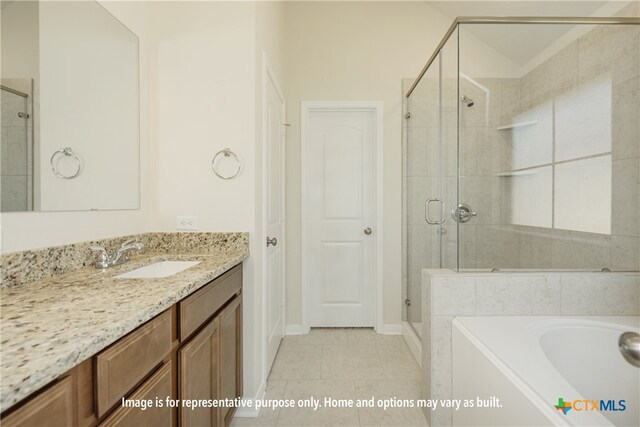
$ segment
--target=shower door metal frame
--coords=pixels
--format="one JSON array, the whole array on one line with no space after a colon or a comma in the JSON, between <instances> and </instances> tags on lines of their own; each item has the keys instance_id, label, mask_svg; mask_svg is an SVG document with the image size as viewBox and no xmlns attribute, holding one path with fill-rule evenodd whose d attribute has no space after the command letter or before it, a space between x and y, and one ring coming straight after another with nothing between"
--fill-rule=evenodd
<instances>
[{"instance_id":1,"label":"shower door metal frame","mask_svg":"<svg viewBox=\"0 0 640 427\"><path fill-rule=\"evenodd\" d=\"M459 24L557 24L582 25L640 25L640 17L539 17L521 16L511 17L489 16L478 16L476 17L456 17L450 26L442 39L405 96L409 97L415 89L431 65L456 29L458 28Z\"/></svg>"}]
</instances>

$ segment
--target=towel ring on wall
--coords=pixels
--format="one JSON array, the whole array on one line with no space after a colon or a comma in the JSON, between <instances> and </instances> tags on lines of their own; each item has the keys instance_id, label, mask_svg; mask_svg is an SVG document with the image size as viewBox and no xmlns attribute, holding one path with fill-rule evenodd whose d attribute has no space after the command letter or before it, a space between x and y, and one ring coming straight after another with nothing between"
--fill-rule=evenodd
<instances>
[{"instance_id":1,"label":"towel ring on wall","mask_svg":"<svg viewBox=\"0 0 640 427\"><path fill-rule=\"evenodd\" d=\"M228 148L226 148L216 153L212 160L211 165L213 171L219 178L227 180L232 179L236 177L239 173L241 169L241 164L240 160L236 154ZM231 174L226 176L219 173L216 169L216 163L215 165L216 159L222 154L225 158L229 157L233 157L237 164L236 170Z\"/></svg>"},{"instance_id":2,"label":"towel ring on wall","mask_svg":"<svg viewBox=\"0 0 640 427\"><path fill-rule=\"evenodd\" d=\"M55 176L62 179L72 179L78 176L81 170L81 162L78 156L73 151L71 147L65 147L54 152L50 159L51 168ZM73 157L77 165L77 168L74 174L68 175L62 175L57 169L55 165L54 161L59 154L61 154L67 157Z\"/></svg>"}]
</instances>

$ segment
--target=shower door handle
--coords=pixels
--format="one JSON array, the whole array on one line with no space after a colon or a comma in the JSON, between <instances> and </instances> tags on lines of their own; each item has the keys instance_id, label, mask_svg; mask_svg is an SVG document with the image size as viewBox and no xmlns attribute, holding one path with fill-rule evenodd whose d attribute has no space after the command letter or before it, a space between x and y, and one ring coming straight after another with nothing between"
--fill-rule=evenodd
<instances>
[{"instance_id":1,"label":"shower door handle","mask_svg":"<svg viewBox=\"0 0 640 427\"><path fill-rule=\"evenodd\" d=\"M426 200L425 205L425 220L428 224L435 225L439 225L443 223L444 223L444 214L443 216L444 208L444 202L436 198L430 198ZM430 217L430 204L433 202L439 202L441 205L441 215L440 220L432 220Z\"/></svg>"}]
</instances>

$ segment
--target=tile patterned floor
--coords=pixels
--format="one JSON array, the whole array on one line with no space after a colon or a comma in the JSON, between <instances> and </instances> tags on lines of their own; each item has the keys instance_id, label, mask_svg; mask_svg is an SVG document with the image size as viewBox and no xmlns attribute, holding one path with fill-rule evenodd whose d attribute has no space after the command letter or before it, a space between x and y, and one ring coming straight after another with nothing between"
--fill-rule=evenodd
<instances>
[{"instance_id":1,"label":"tile patterned floor","mask_svg":"<svg viewBox=\"0 0 640 427\"><path fill-rule=\"evenodd\" d=\"M419 399L421 391L421 372L414 358L402 337L377 335L372 329L313 329L308 335L288 336L283 340L270 374L267 387L267 399L298 399L314 397L322 401L328 396L338 399L387 399L395 397L399 399ZM391 409L355 408L320 408L316 410L309 408L285 408L273 410L262 409L259 418L235 418L231 426L427 426L426 421L420 409L414 408Z\"/></svg>"}]
</instances>

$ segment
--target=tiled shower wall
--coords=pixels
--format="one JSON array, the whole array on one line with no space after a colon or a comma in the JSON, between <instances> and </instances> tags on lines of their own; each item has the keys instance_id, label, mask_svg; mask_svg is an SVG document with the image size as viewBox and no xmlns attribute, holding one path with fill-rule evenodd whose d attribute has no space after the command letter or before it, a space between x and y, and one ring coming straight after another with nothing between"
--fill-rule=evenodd
<instances>
[{"instance_id":1,"label":"tiled shower wall","mask_svg":"<svg viewBox=\"0 0 640 427\"><path fill-rule=\"evenodd\" d=\"M460 141L460 201L471 205L479 215L460 227L460 268L611 268L615 270L640 270L640 28L636 26L598 26L519 79L460 79L460 92L475 99L474 108L461 106ZM551 155L557 160L583 159L549 167L535 167L550 163ZM538 124L509 129L498 128L537 119ZM638 16L638 3L634 2L623 13ZM610 183L606 191L598 187L598 180ZM525 174L509 176L512 171L525 168ZM602 162L595 169L588 162Z\"/></svg>"},{"instance_id":2,"label":"tiled shower wall","mask_svg":"<svg viewBox=\"0 0 640 427\"><path fill-rule=\"evenodd\" d=\"M460 201L469 204L478 215L459 229L460 268L513 268L536 269L562 268L640 270L640 29L636 26L600 26L593 29L520 78L477 78L460 76L460 93L475 99L474 107L460 106ZM437 197L440 154L437 129L437 80L423 79L407 104L412 116L405 123L405 202L403 229L405 240L405 288L409 297L419 295L420 269L438 267L439 245L438 228L424 223L424 201L430 197ZM546 168L545 150L550 154L581 158L597 152L596 159L605 159L610 186L607 194L593 186L592 178L579 169L571 176L571 162ZM444 259L454 259L456 247L455 225L448 216L456 201L456 181L450 177L444 179L445 216ZM444 103L444 171L455 169L455 138L447 137L455 128L447 126L447 107L456 108ZM499 128L527 120L538 120L536 125L510 129ZM635 1L623 11L623 15L640 15ZM512 171L526 168L538 174L509 175ZM445 81L443 93L448 93L449 82ZM461 69L464 75L465 62L461 57ZM403 81L403 90L413 81Z\"/></svg>"}]
</instances>

